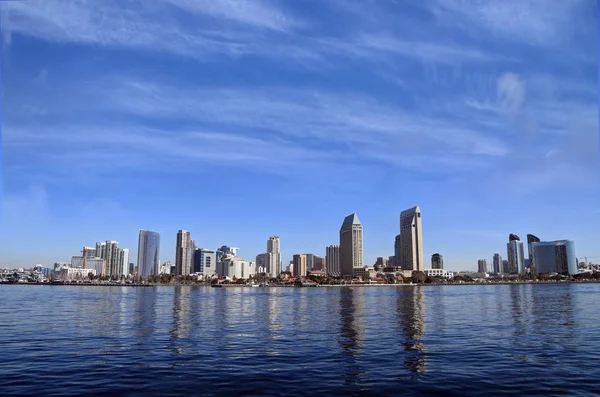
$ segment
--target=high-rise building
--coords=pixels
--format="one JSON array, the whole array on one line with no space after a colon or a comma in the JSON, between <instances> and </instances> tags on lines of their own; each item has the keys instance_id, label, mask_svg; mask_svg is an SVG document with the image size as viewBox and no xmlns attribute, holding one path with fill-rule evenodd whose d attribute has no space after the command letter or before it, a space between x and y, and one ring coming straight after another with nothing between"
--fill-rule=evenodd
<instances>
[{"instance_id":1,"label":"high-rise building","mask_svg":"<svg viewBox=\"0 0 600 397\"><path fill-rule=\"evenodd\" d=\"M432 255L431 260L432 269L443 269L443 257L441 254L437 253L436 253Z\"/></svg>"},{"instance_id":2,"label":"high-rise building","mask_svg":"<svg viewBox=\"0 0 600 397\"><path fill-rule=\"evenodd\" d=\"M306 254L307 270L308 274L309 273L312 271L313 271L314 265L314 255L309 253Z\"/></svg>"},{"instance_id":3,"label":"high-rise building","mask_svg":"<svg viewBox=\"0 0 600 397\"><path fill-rule=\"evenodd\" d=\"M341 275L344 276L352 276L354 269L364 269L363 250L363 228L356 213L346 216L340 230L340 243L339 248L340 256L339 256Z\"/></svg>"},{"instance_id":4,"label":"high-rise building","mask_svg":"<svg viewBox=\"0 0 600 397\"><path fill-rule=\"evenodd\" d=\"M304 254L297 254L293 255L293 275L297 277L303 277L307 275L307 256Z\"/></svg>"},{"instance_id":5,"label":"high-rise building","mask_svg":"<svg viewBox=\"0 0 600 397\"><path fill-rule=\"evenodd\" d=\"M177 234L176 251L176 257L175 261L176 267L176 276L186 276L190 274L191 270L191 239L190 232L185 230L179 230Z\"/></svg>"},{"instance_id":6,"label":"high-rise building","mask_svg":"<svg viewBox=\"0 0 600 397\"><path fill-rule=\"evenodd\" d=\"M272 278L276 278L280 275L282 266L281 258L280 243L280 237L273 235L267 241L267 264L266 262L267 271Z\"/></svg>"},{"instance_id":7,"label":"high-rise building","mask_svg":"<svg viewBox=\"0 0 600 397\"><path fill-rule=\"evenodd\" d=\"M523 243L520 239L516 234L509 234L509 243L507 243L507 251L509 270L508 268L508 273L511 274L525 273L525 265Z\"/></svg>"},{"instance_id":8,"label":"high-rise building","mask_svg":"<svg viewBox=\"0 0 600 397\"><path fill-rule=\"evenodd\" d=\"M120 275L125 276L129 275L129 261L130 253L129 249L125 248L121 250L120 251L120 262L119 271Z\"/></svg>"},{"instance_id":9,"label":"high-rise building","mask_svg":"<svg viewBox=\"0 0 600 397\"><path fill-rule=\"evenodd\" d=\"M205 248L199 248L195 250L193 266L192 273L199 273L205 275L214 275L216 272L216 258L215 251Z\"/></svg>"},{"instance_id":10,"label":"high-rise building","mask_svg":"<svg viewBox=\"0 0 600 397\"><path fill-rule=\"evenodd\" d=\"M528 251L529 267L531 273L537 273L536 269L535 268L535 260L533 254L533 249L532 244L541 241L538 237L532 234L527 234Z\"/></svg>"},{"instance_id":11,"label":"high-rise building","mask_svg":"<svg viewBox=\"0 0 600 397\"><path fill-rule=\"evenodd\" d=\"M267 271L267 258L268 254L266 253L261 253L256 256L256 265L257 273L262 273Z\"/></svg>"},{"instance_id":12,"label":"high-rise building","mask_svg":"<svg viewBox=\"0 0 600 397\"><path fill-rule=\"evenodd\" d=\"M487 260L485 259L481 259L479 260L478 261L478 272L481 273L487 273Z\"/></svg>"},{"instance_id":13,"label":"high-rise building","mask_svg":"<svg viewBox=\"0 0 600 397\"><path fill-rule=\"evenodd\" d=\"M122 272L121 258L121 254L120 250L118 246L120 244L116 241L112 241L108 240L105 242L100 242L96 243L96 254L105 261L104 271L101 275L113 277L117 277L121 276Z\"/></svg>"},{"instance_id":14,"label":"high-rise building","mask_svg":"<svg viewBox=\"0 0 600 397\"><path fill-rule=\"evenodd\" d=\"M137 274L142 277L158 275L160 258L160 234L156 232L145 230L140 230L139 233L137 267Z\"/></svg>"},{"instance_id":15,"label":"high-rise building","mask_svg":"<svg viewBox=\"0 0 600 397\"><path fill-rule=\"evenodd\" d=\"M327 275L331 277L338 277L341 275L340 264L340 249L339 245L331 245L326 248L326 267Z\"/></svg>"},{"instance_id":16,"label":"high-rise building","mask_svg":"<svg viewBox=\"0 0 600 397\"><path fill-rule=\"evenodd\" d=\"M322 257L317 255L314 255L314 262L312 270L321 271L325 271L326 269L325 258Z\"/></svg>"},{"instance_id":17,"label":"high-rise building","mask_svg":"<svg viewBox=\"0 0 600 397\"><path fill-rule=\"evenodd\" d=\"M422 235L422 226L421 211L418 205L413 208L403 211L400 216L400 238L401 248L400 257L402 270L424 271L424 265Z\"/></svg>"},{"instance_id":18,"label":"high-rise building","mask_svg":"<svg viewBox=\"0 0 600 397\"><path fill-rule=\"evenodd\" d=\"M510 267L509 266L509 261L507 260L502 260L502 273L505 274L509 274Z\"/></svg>"},{"instance_id":19,"label":"high-rise building","mask_svg":"<svg viewBox=\"0 0 600 397\"><path fill-rule=\"evenodd\" d=\"M401 235L399 234L395 236L394 249L394 262L390 265L397 266L401 266Z\"/></svg>"},{"instance_id":20,"label":"high-rise building","mask_svg":"<svg viewBox=\"0 0 600 397\"><path fill-rule=\"evenodd\" d=\"M493 257L493 273L497 274L501 274L503 271L502 263L503 263L502 257L497 253L495 253Z\"/></svg>"},{"instance_id":21,"label":"high-rise building","mask_svg":"<svg viewBox=\"0 0 600 397\"><path fill-rule=\"evenodd\" d=\"M547 241L539 241L530 243L529 252L533 257L534 268L537 274L545 273L548 274L556 273L565 275L578 273L577 260L575 252L574 242L570 240Z\"/></svg>"}]
</instances>

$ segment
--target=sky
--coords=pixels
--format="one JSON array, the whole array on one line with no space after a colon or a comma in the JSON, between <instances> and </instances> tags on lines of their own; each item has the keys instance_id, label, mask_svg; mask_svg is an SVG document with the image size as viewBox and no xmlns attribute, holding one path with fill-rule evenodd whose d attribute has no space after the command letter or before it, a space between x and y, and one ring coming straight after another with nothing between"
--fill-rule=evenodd
<instances>
[{"instance_id":1,"label":"sky","mask_svg":"<svg viewBox=\"0 0 600 397\"><path fill-rule=\"evenodd\" d=\"M0 2L2 110L2 179L0 237L0 268L66 261L97 241L116 240L136 258L139 228L161 233L161 262L174 261L177 230L189 230L199 247L239 246L239 256L251 260L266 249L266 240L273 234L280 236L284 265L297 253L325 254L325 246L339 243L339 229L345 216L356 211L364 227L364 264L373 264L378 256L392 256L401 211L417 205L421 207L426 268L433 253L441 253L449 270L476 269L478 258L491 259L496 251L505 257L509 233L534 234L544 240L573 239L578 256L600 257L597 6L594 0L431 0L427 1L267 0L32 0Z\"/></svg>"}]
</instances>

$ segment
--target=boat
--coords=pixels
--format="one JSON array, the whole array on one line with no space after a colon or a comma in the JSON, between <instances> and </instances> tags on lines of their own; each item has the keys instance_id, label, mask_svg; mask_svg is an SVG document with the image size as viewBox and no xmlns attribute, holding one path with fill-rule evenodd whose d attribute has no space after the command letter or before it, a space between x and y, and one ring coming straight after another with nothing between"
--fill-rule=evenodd
<instances>
[{"instance_id":1,"label":"boat","mask_svg":"<svg viewBox=\"0 0 600 397\"><path fill-rule=\"evenodd\" d=\"M258 287L261 285L257 284L251 284L251 287Z\"/></svg>"},{"instance_id":2,"label":"boat","mask_svg":"<svg viewBox=\"0 0 600 397\"><path fill-rule=\"evenodd\" d=\"M212 284L211 287L216 288L221 288L224 286L221 284Z\"/></svg>"}]
</instances>

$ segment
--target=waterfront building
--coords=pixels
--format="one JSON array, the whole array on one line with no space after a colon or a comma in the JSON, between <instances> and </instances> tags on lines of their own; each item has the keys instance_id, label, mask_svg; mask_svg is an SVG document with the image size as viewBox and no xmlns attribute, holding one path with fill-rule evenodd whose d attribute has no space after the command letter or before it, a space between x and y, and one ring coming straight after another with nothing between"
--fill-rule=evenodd
<instances>
[{"instance_id":1,"label":"waterfront building","mask_svg":"<svg viewBox=\"0 0 600 397\"><path fill-rule=\"evenodd\" d=\"M443 269L443 257L441 254L437 253L436 253L432 255L431 260L432 269Z\"/></svg>"},{"instance_id":2,"label":"waterfront building","mask_svg":"<svg viewBox=\"0 0 600 397\"><path fill-rule=\"evenodd\" d=\"M507 260L502 260L502 274L509 274L509 261Z\"/></svg>"},{"instance_id":3,"label":"waterfront building","mask_svg":"<svg viewBox=\"0 0 600 397\"><path fill-rule=\"evenodd\" d=\"M440 277L444 278L451 279L454 277L454 273L449 271L442 268L435 268L431 269L425 269L423 270L424 274L428 277Z\"/></svg>"},{"instance_id":4,"label":"waterfront building","mask_svg":"<svg viewBox=\"0 0 600 397\"><path fill-rule=\"evenodd\" d=\"M95 274L101 275L105 273L104 264L105 264L104 259L97 257L72 256L70 266L63 266L65 267L84 269L84 268L89 269L94 269L96 273Z\"/></svg>"},{"instance_id":5,"label":"waterfront building","mask_svg":"<svg viewBox=\"0 0 600 397\"><path fill-rule=\"evenodd\" d=\"M375 267L379 269L382 269L388 267L389 263L388 258L381 257L377 257L375 264Z\"/></svg>"},{"instance_id":6,"label":"waterfront building","mask_svg":"<svg viewBox=\"0 0 600 397\"><path fill-rule=\"evenodd\" d=\"M353 269L361 269L364 267L363 252L363 228L356 213L353 213L345 218L340 230L340 235L339 256L341 275L344 276L353 276Z\"/></svg>"},{"instance_id":7,"label":"waterfront building","mask_svg":"<svg viewBox=\"0 0 600 397\"><path fill-rule=\"evenodd\" d=\"M96 255L104 260L105 264L102 274L104 276L119 277L122 273L121 250L119 249L119 245L118 241L108 240L104 242L96 242Z\"/></svg>"},{"instance_id":8,"label":"waterfront building","mask_svg":"<svg viewBox=\"0 0 600 397\"><path fill-rule=\"evenodd\" d=\"M326 272L326 267L325 258L322 257L317 255L314 255L313 267L311 271L311 272L320 271Z\"/></svg>"},{"instance_id":9,"label":"waterfront building","mask_svg":"<svg viewBox=\"0 0 600 397\"><path fill-rule=\"evenodd\" d=\"M265 273L267 269L267 258L268 254L266 253L261 253L256 256L256 263L257 269L265 269Z\"/></svg>"},{"instance_id":10,"label":"waterfront building","mask_svg":"<svg viewBox=\"0 0 600 397\"><path fill-rule=\"evenodd\" d=\"M73 267L62 267L57 275L63 280L88 280L90 272L94 276L96 276L96 269L71 268Z\"/></svg>"},{"instance_id":11,"label":"waterfront building","mask_svg":"<svg viewBox=\"0 0 600 397\"><path fill-rule=\"evenodd\" d=\"M272 278L276 278L280 275L282 267L281 253L280 246L280 237L273 235L267 241L267 261L266 265L267 271Z\"/></svg>"},{"instance_id":12,"label":"waterfront building","mask_svg":"<svg viewBox=\"0 0 600 397\"><path fill-rule=\"evenodd\" d=\"M55 264L54 262L54 267L53 271L55 274L59 274L59 273L62 268L66 268L70 267L70 263L66 262L56 262Z\"/></svg>"},{"instance_id":13,"label":"waterfront building","mask_svg":"<svg viewBox=\"0 0 600 397\"><path fill-rule=\"evenodd\" d=\"M413 208L403 211L400 216L400 265L403 270L423 271L424 267L422 232L422 226L421 211L418 205Z\"/></svg>"},{"instance_id":14,"label":"waterfront building","mask_svg":"<svg viewBox=\"0 0 600 397\"><path fill-rule=\"evenodd\" d=\"M531 273L537 273L536 269L535 268L535 260L533 254L533 249L532 244L536 243L541 241L538 237L532 234L527 234L528 251L529 267Z\"/></svg>"},{"instance_id":15,"label":"waterfront building","mask_svg":"<svg viewBox=\"0 0 600 397\"><path fill-rule=\"evenodd\" d=\"M499 253L495 253L493 257L493 273L496 274L501 274L503 270L502 264L503 262L502 258Z\"/></svg>"},{"instance_id":16,"label":"waterfront building","mask_svg":"<svg viewBox=\"0 0 600 397\"><path fill-rule=\"evenodd\" d=\"M160 235L159 233L147 230L140 230L139 232L137 266L137 274L140 276L145 277L157 275L159 270L160 254Z\"/></svg>"},{"instance_id":17,"label":"waterfront building","mask_svg":"<svg viewBox=\"0 0 600 397\"><path fill-rule=\"evenodd\" d=\"M390 263L391 266L401 266L400 262L401 260L401 234L399 234L395 236L394 247L394 262Z\"/></svg>"},{"instance_id":18,"label":"waterfront building","mask_svg":"<svg viewBox=\"0 0 600 397\"><path fill-rule=\"evenodd\" d=\"M130 250L126 248L120 250L120 258L119 271L120 275L125 276L129 275L129 268L128 263L129 265Z\"/></svg>"},{"instance_id":19,"label":"waterfront building","mask_svg":"<svg viewBox=\"0 0 600 397\"><path fill-rule=\"evenodd\" d=\"M197 248L195 251L192 272L201 274L207 276L211 276L216 274L216 256L215 251L205 248Z\"/></svg>"},{"instance_id":20,"label":"waterfront building","mask_svg":"<svg viewBox=\"0 0 600 397\"><path fill-rule=\"evenodd\" d=\"M235 257L233 254L229 253L223 256L217 266L217 273L219 278L238 279L246 279L255 275L256 271L255 263L244 260L246 259Z\"/></svg>"},{"instance_id":21,"label":"waterfront building","mask_svg":"<svg viewBox=\"0 0 600 397\"><path fill-rule=\"evenodd\" d=\"M293 256L293 275L296 276L301 277L305 277L307 274L307 255L305 254L296 254L294 255Z\"/></svg>"},{"instance_id":22,"label":"waterfront building","mask_svg":"<svg viewBox=\"0 0 600 397\"><path fill-rule=\"evenodd\" d=\"M524 256L523 243L520 239L516 234L509 234L509 243L507 243L507 249L508 263L509 267L508 272L510 274L525 274L525 260Z\"/></svg>"},{"instance_id":23,"label":"waterfront building","mask_svg":"<svg viewBox=\"0 0 600 397\"><path fill-rule=\"evenodd\" d=\"M188 276L191 272L191 236L189 231L183 230L179 230L177 234L176 249L176 260L175 258L176 271L175 276Z\"/></svg>"},{"instance_id":24,"label":"waterfront building","mask_svg":"<svg viewBox=\"0 0 600 397\"><path fill-rule=\"evenodd\" d=\"M485 259L482 259L478 260L478 272L481 273L486 273L487 271L487 260Z\"/></svg>"},{"instance_id":25,"label":"waterfront building","mask_svg":"<svg viewBox=\"0 0 600 397\"><path fill-rule=\"evenodd\" d=\"M339 256L340 258L340 249L339 245L331 245L326 248L326 267L327 275L331 277L339 277L341 274Z\"/></svg>"},{"instance_id":26,"label":"waterfront building","mask_svg":"<svg viewBox=\"0 0 600 397\"><path fill-rule=\"evenodd\" d=\"M578 273L577 260L575 253L575 248L573 240L560 240L556 241L544 241L532 242L530 245L530 255L532 255L536 273L539 274L544 273L549 274L556 273L564 275L572 275Z\"/></svg>"}]
</instances>

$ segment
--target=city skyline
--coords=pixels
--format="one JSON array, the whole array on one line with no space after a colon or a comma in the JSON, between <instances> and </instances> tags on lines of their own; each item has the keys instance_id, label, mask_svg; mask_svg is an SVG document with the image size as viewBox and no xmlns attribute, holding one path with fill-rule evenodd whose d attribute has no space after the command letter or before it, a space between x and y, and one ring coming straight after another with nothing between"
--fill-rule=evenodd
<instances>
[{"instance_id":1,"label":"city skyline","mask_svg":"<svg viewBox=\"0 0 600 397\"><path fill-rule=\"evenodd\" d=\"M391 256L399 212L418 202L427 219L423 234L424 263L435 253L443 254L446 269L474 268L477 260L499 253L506 257L506 234L513 231L523 236L531 232L550 241L573 239L580 257L599 256L597 226L600 222L598 178L597 24L594 1L558 2L552 7L540 7L537 2L480 2L473 8L467 2L436 0L429 2L263 2L200 2L161 0L145 2L51 0L1 1L2 132L2 190L0 198L0 266L27 266L66 261L84 245L108 237L135 251L138 228L155 230L162 235L161 260L176 261L174 237L180 228L190 230L198 246L215 249L225 243L241 247L247 260L264 251L265 239L274 234L281 237L284 264L296 253L324 254L324 247L336 243L342 216L357 211L364 226L364 264L373 264L378 256Z\"/></svg>"}]
</instances>

